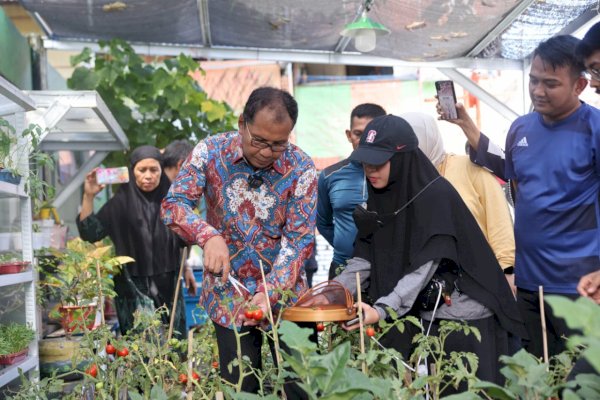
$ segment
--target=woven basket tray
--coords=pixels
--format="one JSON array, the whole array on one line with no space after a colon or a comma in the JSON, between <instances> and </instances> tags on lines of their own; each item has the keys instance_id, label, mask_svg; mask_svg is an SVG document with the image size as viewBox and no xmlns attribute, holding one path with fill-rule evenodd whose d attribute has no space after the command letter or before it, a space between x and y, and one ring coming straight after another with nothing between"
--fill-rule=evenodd
<instances>
[{"instance_id":1,"label":"woven basket tray","mask_svg":"<svg viewBox=\"0 0 600 400\"><path fill-rule=\"evenodd\" d=\"M356 317L356 309L352 307L351 309L344 308L340 308L339 305L321 305L323 306L305 307L296 306L288 308L283 312L282 317L285 320L296 322L325 322L346 321Z\"/></svg>"},{"instance_id":2,"label":"woven basket tray","mask_svg":"<svg viewBox=\"0 0 600 400\"><path fill-rule=\"evenodd\" d=\"M351 294L338 281L326 281L315 286L304 293L292 307L285 309L282 315L282 319L297 322L323 322L346 321L356 317L356 310L353 306L353 300Z\"/></svg>"}]
</instances>

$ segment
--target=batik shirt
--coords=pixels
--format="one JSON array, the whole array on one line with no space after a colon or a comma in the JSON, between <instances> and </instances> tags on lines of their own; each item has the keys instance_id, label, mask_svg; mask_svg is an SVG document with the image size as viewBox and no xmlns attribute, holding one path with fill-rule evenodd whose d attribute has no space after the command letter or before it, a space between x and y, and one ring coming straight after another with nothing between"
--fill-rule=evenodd
<instances>
[{"instance_id":1,"label":"batik shirt","mask_svg":"<svg viewBox=\"0 0 600 400\"><path fill-rule=\"evenodd\" d=\"M299 295L306 289L306 280L302 266L311 253L314 245L315 210L317 185L315 168L311 159L300 149L292 144L269 169L256 170L243 158L241 135L237 132L230 132L207 138L199 143L183 165L162 204L161 216L164 222L185 240L203 247L210 238L220 234L227 243L230 255L231 275L242 283L250 292L246 300L258 291L264 291L260 267L261 260L266 276L266 284L271 304L275 305L281 296L275 289L290 290ZM243 300L231 283L220 284L219 279L208 273L204 275L200 301L213 321L225 327L232 327L232 317L238 312ZM202 195L206 198L206 220L195 211ZM263 183L255 190L248 183L251 176L262 178Z\"/></svg>"}]
</instances>

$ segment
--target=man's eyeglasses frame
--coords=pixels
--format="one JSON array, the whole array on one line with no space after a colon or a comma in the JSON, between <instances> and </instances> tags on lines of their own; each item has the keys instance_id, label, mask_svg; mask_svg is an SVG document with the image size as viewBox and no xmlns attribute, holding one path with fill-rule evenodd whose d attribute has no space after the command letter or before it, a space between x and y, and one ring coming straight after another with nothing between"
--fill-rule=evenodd
<instances>
[{"instance_id":1,"label":"man's eyeglasses frame","mask_svg":"<svg viewBox=\"0 0 600 400\"><path fill-rule=\"evenodd\" d=\"M289 142L283 143L277 143L271 144L254 136L250 130L247 121L245 121L245 126L250 136L251 140L251 145L256 148L260 149L264 149L269 148L273 153L277 153L285 151L289 146Z\"/></svg>"}]
</instances>

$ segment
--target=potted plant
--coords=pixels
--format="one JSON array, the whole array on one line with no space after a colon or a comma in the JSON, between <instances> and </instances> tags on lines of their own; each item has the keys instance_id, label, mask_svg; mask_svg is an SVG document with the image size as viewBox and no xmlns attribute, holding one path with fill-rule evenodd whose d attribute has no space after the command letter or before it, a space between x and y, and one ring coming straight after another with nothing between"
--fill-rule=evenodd
<instances>
[{"instance_id":1,"label":"potted plant","mask_svg":"<svg viewBox=\"0 0 600 400\"><path fill-rule=\"evenodd\" d=\"M54 187L45 182L40 176L39 171L44 168L51 171L54 167L54 161L50 155L40 150L40 145L44 132L39 125L31 124L19 134L11 124L4 118L0 118L0 181L4 181L18 185L23 177L25 181L25 191L34 201L34 213L37 214L41 205L53 198L54 194ZM26 174L22 166L25 163L29 163L30 168Z\"/></svg>"},{"instance_id":2,"label":"potted plant","mask_svg":"<svg viewBox=\"0 0 600 400\"><path fill-rule=\"evenodd\" d=\"M4 274L8 274L19 273L23 271L30 265L30 261L22 261L22 255L18 252L9 252L0 254L0 275Z\"/></svg>"},{"instance_id":3,"label":"potted plant","mask_svg":"<svg viewBox=\"0 0 600 400\"><path fill-rule=\"evenodd\" d=\"M15 323L13 323L6 325L0 325L0 365L11 365L23 360L27 357L29 348L28 349L29 343L35 338L35 332L29 327L27 325Z\"/></svg>"},{"instance_id":4,"label":"potted plant","mask_svg":"<svg viewBox=\"0 0 600 400\"><path fill-rule=\"evenodd\" d=\"M112 246L101 243L92 244L77 238L69 241L63 250L51 250L51 254L55 257L54 268L51 273L47 273L44 280L39 283L48 290L50 295L58 301L58 305L51 313L51 317L60 316L61 324L67 333L84 330L84 326L89 329L93 328L97 305L103 296L111 297L115 296L113 280L111 276L118 273L122 264L134 261L131 257L111 255Z\"/></svg>"}]
</instances>

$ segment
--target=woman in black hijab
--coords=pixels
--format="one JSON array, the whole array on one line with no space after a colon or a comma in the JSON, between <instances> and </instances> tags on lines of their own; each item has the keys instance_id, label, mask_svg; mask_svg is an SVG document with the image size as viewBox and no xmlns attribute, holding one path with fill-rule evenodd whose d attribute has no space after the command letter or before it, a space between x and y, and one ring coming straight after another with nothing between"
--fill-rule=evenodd
<instances>
[{"instance_id":1,"label":"woman in black hijab","mask_svg":"<svg viewBox=\"0 0 600 400\"><path fill-rule=\"evenodd\" d=\"M184 245L180 238L165 226L159 218L160 204L170 186L170 181L163 172L161 152L155 146L140 146L131 153L129 171L130 181L120 186L116 194L96 214L92 213L94 196L105 187L97 183L95 170L86 176L81 211L77 219L77 225L82 239L95 242L107 236L112 240L117 255L125 255L134 258L135 262L123 266L121 272L114 277L116 296L115 304L121 332L125 333L133 327L133 313L140 308L151 309L166 305L171 311L180 262L180 250ZM176 324L173 328L181 333L185 333L185 320L183 300L181 293L178 299ZM165 314L163 321L168 324L168 319Z\"/></svg>"},{"instance_id":2,"label":"woman in black hijab","mask_svg":"<svg viewBox=\"0 0 600 400\"><path fill-rule=\"evenodd\" d=\"M371 324L388 317L386 309L391 308L401 316L412 314L422 316L426 328L433 319L432 332L436 332L440 320L462 320L479 329L482 337L479 343L473 335L466 337L461 333L453 333L446 342L446 353L453 351L475 352L479 358L478 377L495 382L502 382L497 357L508 352L507 330L522 337L525 333L514 298L493 253L475 220L453 187L439 173L418 147L417 138L409 124L401 118L391 115L376 118L368 124L358 146L349 158L363 164L368 182L369 197L366 207L358 206L353 215L358 228L354 254L343 273L337 279L352 291L356 291L354 273L359 272L373 305L364 304L365 323ZM408 358L413 350L412 340L415 330L402 333L393 328L381 341L385 346L393 347ZM435 316L431 311L435 307Z\"/></svg>"}]
</instances>

